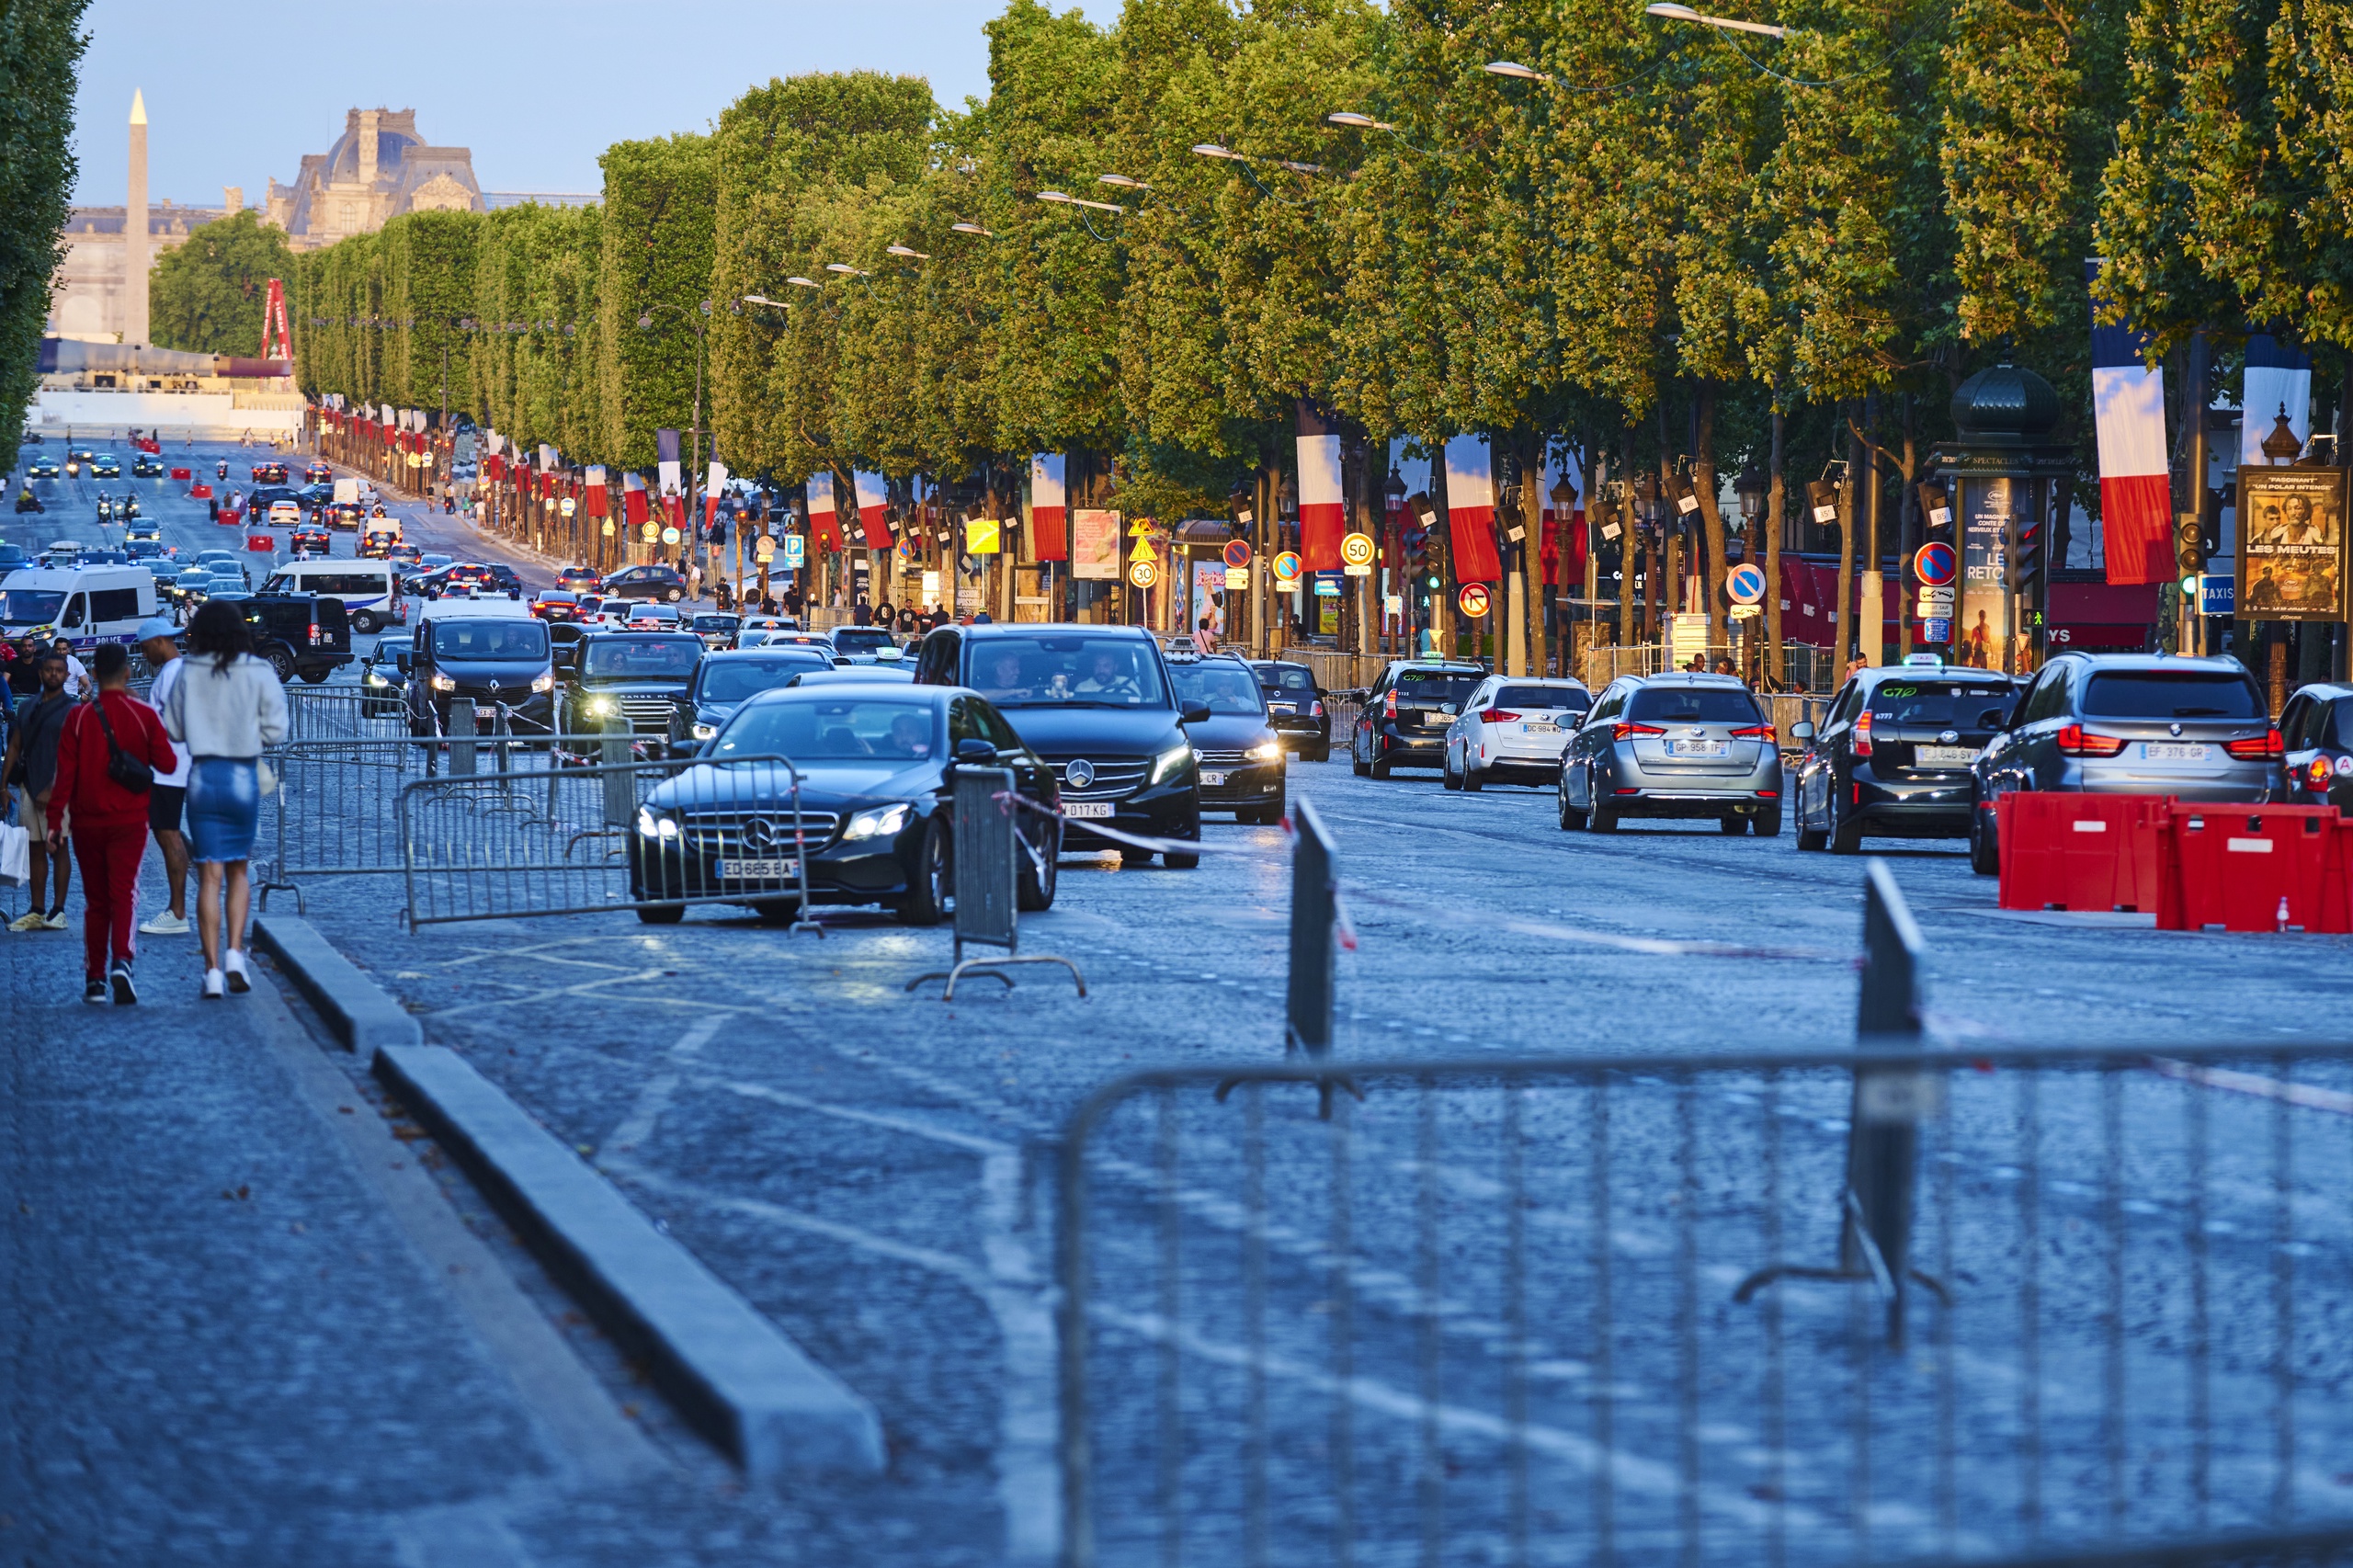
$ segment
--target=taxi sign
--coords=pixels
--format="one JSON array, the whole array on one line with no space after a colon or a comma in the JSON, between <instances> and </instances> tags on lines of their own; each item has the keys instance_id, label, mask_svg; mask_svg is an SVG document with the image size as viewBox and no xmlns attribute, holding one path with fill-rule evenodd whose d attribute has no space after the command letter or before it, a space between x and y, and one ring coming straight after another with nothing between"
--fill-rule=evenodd
<instances>
[{"instance_id":1,"label":"taxi sign","mask_svg":"<svg viewBox=\"0 0 2353 1568\"><path fill-rule=\"evenodd\" d=\"M1942 586L1955 583L1958 571L1957 554L1949 543L1932 541L1920 546L1914 558L1914 571L1918 583L1927 586Z\"/></svg>"},{"instance_id":2,"label":"taxi sign","mask_svg":"<svg viewBox=\"0 0 2353 1568\"><path fill-rule=\"evenodd\" d=\"M1279 586L1286 585L1295 585L1302 574L1302 560L1298 553L1293 551L1284 551L1275 555L1272 564L1275 578Z\"/></svg>"},{"instance_id":3,"label":"taxi sign","mask_svg":"<svg viewBox=\"0 0 2353 1568\"><path fill-rule=\"evenodd\" d=\"M1754 606L1759 604L1764 597L1767 585L1764 572L1753 563L1744 563L1733 569L1726 579L1726 592L1733 603L1739 606Z\"/></svg>"},{"instance_id":4,"label":"taxi sign","mask_svg":"<svg viewBox=\"0 0 2353 1568\"><path fill-rule=\"evenodd\" d=\"M1474 618L1485 617L1490 608L1490 594L1486 585L1472 583L1462 585L1458 597L1459 607L1464 615Z\"/></svg>"},{"instance_id":5,"label":"taxi sign","mask_svg":"<svg viewBox=\"0 0 2353 1568\"><path fill-rule=\"evenodd\" d=\"M1137 559L1131 564L1128 574L1131 582L1139 588L1150 588L1155 585L1158 575L1158 569L1155 562L1150 559Z\"/></svg>"},{"instance_id":6,"label":"taxi sign","mask_svg":"<svg viewBox=\"0 0 2353 1568\"><path fill-rule=\"evenodd\" d=\"M1351 532L1344 536L1340 551L1344 565L1349 568L1369 568L1374 557L1375 546L1371 536L1361 532Z\"/></svg>"},{"instance_id":7,"label":"taxi sign","mask_svg":"<svg viewBox=\"0 0 2353 1568\"><path fill-rule=\"evenodd\" d=\"M1224 564L1230 568L1245 568L1250 564L1252 553L1251 546L1247 540L1237 539L1227 541L1223 548L1222 558Z\"/></svg>"}]
</instances>

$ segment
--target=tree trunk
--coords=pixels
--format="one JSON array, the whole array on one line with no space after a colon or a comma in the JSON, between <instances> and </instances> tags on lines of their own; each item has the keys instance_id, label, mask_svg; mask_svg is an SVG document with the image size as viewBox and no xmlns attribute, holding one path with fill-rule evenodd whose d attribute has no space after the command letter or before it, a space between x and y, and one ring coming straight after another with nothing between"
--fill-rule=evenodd
<instances>
[{"instance_id":1,"label":"tree trunk","mask_svg":"<svg viewBox=\"0 0 2353 1568\"><path fill-rule=\"evenodd\" d=\"M1857 495L1856 471L1864 458L1850 430L1848 437L1848 462L1839 491L1839 567L1831 690L1843 683L1845 667L1853 654L1854 608L1854 576L1857 554Z\"/></svg>"},{"instance_id":2,"label":"tree trunk","mask_svg":"<svg viewBox=\"0 0 2353 1568\"><path fill-rule=\"evenodd\" d=\"M1704 588L1711 645L1729 644L1722 590L1727 570L1726 528L1718 501L1719 484L1713 449L1713 424L1716 403L1715 382L1703 380L1699 383L1698 437L1693 473L1706 535L1707 564Z\"/></svg>"},{"instance_id":3,"label":"tree trunk","mask_svg":"<svg viewBox=\"0 0 2353 1568\"><path fill-rule=\"evenodd\" d=\"M1787 685L1787 668L1783 645L1781 615L1782 587L1779 560L1785 513L1785 478L1783 469L1785 416L1781 406L1779 383L1776 381L1770 419L1769 479L1766 545L1766 613L1770 672L1776 681Z\"/></svg>"}]
</instances>

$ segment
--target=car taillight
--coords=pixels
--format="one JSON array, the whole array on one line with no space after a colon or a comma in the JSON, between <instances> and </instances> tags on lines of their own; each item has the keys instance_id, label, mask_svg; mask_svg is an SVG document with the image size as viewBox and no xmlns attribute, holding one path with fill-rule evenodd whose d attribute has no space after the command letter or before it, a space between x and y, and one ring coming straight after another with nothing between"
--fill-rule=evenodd
<instances>
[{"instance_id":1,"label":"car taillight","mask_svg":"<svg viewBox=\"0 0 2353 1568\"><path fill-rule=\"evenodd\" d=\"M1324 715L1324 705L1318 700L1311 703L1310 716L1319 718Z\"/></svg>"},{"instance_id":2,"label":"car taillight","mask_svg":"<svg viewBox=\"0 0 2353 1568\"><path fill-rule=\"evenodd\" d=\"M1872 755L1873 748L1871 735L1872 711L1866 707L1859 715L1855 722L1852 733L1852 755L1859 756L1867 756Z\"/></svg>"},{"instance_id":3,"label":"car taillight","mask_svg":"<svg viewBox=\"0 0 2353 1568\"><path fill-rule=\"evenodd\" d=\"M2056 744L2063 755L2102 757L2118 756L2127 744L2124 738L2086 733L2080 725L2071 724L2063 727L2057 733Z\"/></svg>"},{"instance_id":4,"label":"car taillight","mask_svg":"<svg viewBox=\"0 0 2353 1568\"><path fill-rule=\"evenodd\" d=\"M2325 756L2313 757L2307 768L2307 778L2311 787L2317 789L2327 787L2333 773L2333 765Z\"/></svg>"},{"instance_id":5,"label":"car taillight","mask_svg":"<svg viewBox=\"0 0 2353 1568\"><path fill-rule=\"evenodd\" d=\"M1730 732L1731 738L1771 741L1777 738L1777 732L1771 724L1760 724L1734 729Z\"/></svg>"},{"instance_id":6,"label":"car taillight","mask_svg":"<svg viewBox=\"0 0 2353 1568\"><path fill-rule=\"evenodd\" d=\"M2261 737L2250 737L2225 742L2224 748L2228 755L2236 759L2277 758L2284 755L2283 734L2276 728L2271 728Z\"/></svg>"},{"instance_id":7,"label":"car taillight","mask_svg":"<svg viewBox=\"0 0 2353 1568\"><path fill-rule=\"evenodd\" d=\"M1483 722L1494 723L1518 722L1521 717L1518 712L1495 708L1482 710L1478 716Z\"/></svg>"},{"instance_id":8,"label":"car taillight","mask_svg":"<svg viewBox=\"0 0 2353 1568\"><path fill-rule=\"evenodd\" d=\"M1613 740L1624 741L1637 735L1663 735L1666 733L1662 727L1629 722L1618 722L1612 726Z\"/></svg>"},{"instance_id":9,"label":"car taillight","mask_svg":"<svg viewBox=\"0 0 2353 1568\"><path fill-rule=\"evenodd\" d=\"M312 646L318 646L321 642L321 631L318 624L313 620L309 627L309 640Z\"/></svg>"},{"instance_id":10,"label":"car taillight","mask_svg":"<svg viewBox=\"0 0 2353 1568\"><path fill-rule=\"evenodd\" d=\"M1384 705L1384 717L1393 719L1397 711L1397 691L1393 687L1385 695Z\"/></svg>"}]
</instances>

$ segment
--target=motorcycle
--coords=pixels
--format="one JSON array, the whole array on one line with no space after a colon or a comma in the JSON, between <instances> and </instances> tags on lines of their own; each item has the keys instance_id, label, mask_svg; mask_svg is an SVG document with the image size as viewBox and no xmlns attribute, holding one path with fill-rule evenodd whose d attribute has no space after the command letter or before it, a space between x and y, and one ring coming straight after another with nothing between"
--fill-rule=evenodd
<instances>
[{"instance_id":1,"label":"motorcycle","mask_svg":"<svg viewBox=\"0 0 2353 1568\"><path fill-rule=\"evenodd\" d=\"M19 513L39 513L46 511L44 506L28 487L20 490L15 500L15 512Z\"/></svg>"},{"instance_id":2,"label":"motorcycle","mask_svg":"<svg viewBox=\"0 0 2353 1568\"><path fill-rule=\"evenodd\" d=\"M102 524L113 521L112 503L108 497L100 494L97 501L97 520Z\"/></svg>"},{"instance_id":3,"label":"motorcycle","mask_svg":"<svg viewBox=\"0 0 2353 1568\"><path fill-rule=\"evenodd\" d=\"M124 520L135 519L141 516L141 509L135 496L129 496L124 499L121 509L121 516Z\"/></svg>"},{"instance_id":4,"label":"motorcycle","mask_svg":"<svg viewBox=\"0 0 2353 1568\"><path fill-rule=\"evenodd\" d=\"M221 460L216 466L216 477L224 480L228 472L229 465L226 460Z\"/></svg>"}]
</instances>

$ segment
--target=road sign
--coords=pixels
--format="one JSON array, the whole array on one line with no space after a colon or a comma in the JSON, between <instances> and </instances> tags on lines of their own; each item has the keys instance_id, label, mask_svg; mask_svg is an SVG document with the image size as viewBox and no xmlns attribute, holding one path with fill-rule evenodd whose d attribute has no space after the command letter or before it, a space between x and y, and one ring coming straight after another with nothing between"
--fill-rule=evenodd
<instances>
[{"instance_id":1,"label":"road sign","mask_svg":"<svg viewBox=\"0 0 2353 1568\"><path fill-rule=\"evenodd\" d=\"M1319 597L1338 597L1341 594L1340 574L1326 573L1314 574L1313 594Z\"/></svg>"},{"instance_id":2,"label":"road sign","mask_svg":"<svg viewBox=\"0 0 2353 1568\"><path fill-rule=\"evenodd\" d=\"M1726 581L1726 592L1735 606L1755 606L1761 602L1766 591L1767 585L1764 572L1753 563L1742 563L1730 573Z\"/></svg>"},{"instance_id":3,"label":"road sign","mask_svg":"<svg viewBox=\"0 0 2353 1568\"><path fill-rule=\"evenodd\" d=\"M1351 532L1344 536L1341 545L1341 553L1345 568L1370 568L1375 555L1375 545L1371 536L1359 532Z\"/></svg>"},{"instance_id":4,"label":"road sign","mask_svg":"<svg viewBox=\"0 0 2353 1568\"><path fill-rule=\"evenodd\" d=\"M1248 565L1225 567L1224 586L1228 593L1246 590L1250 585L1251 569Z\"/></svg>"},{"instance_id":5,"label":"road sign","mask_svg":"<svg viewBox=\"0 0 2353 1568\"><path fill-rule=\"evenodd\" d=\"M1383 613L1390 616L1401 616L1404 612L1404 598L1402 595L1391 594L1384 597Z\"/></svg>"},{"instance_id":6,"label":"road sign","mask_svg":"<svg viewBox=\"0 0 2353 1568\"><path fill-rule=\"evenodd\" d=\"M675 527L665 527L661 531L660 537L663 543L675 544L679 543L681 537L680 530Z\"/></svg>"},{"instance_id":7,"label":"road sign","mask_svg":"<svg viewBox=\"0 0 2353 1568\"><path fill-rule=\"evenodd\" d=\"M806 556L806 537L797 533L784 535L780 543L784 567L789 570L800 570L804 566Z\"/></svg>"},{"instance_id":8,"label":"road sign","mask_svg":"<svg viewBox=\"0 0 2353 1568\"><path fill-rule=\"evenodd\" d=\"M1252 553L1250 543L1243 539L1230 540L1222 548L1222 560L1229 568L1245 568L1250 564Z\"/></svg>"},{"instance_id":9,"label":"road sign","mask_svg":"<svg viewBox=\"0 0 2353 1568\"><path fill-rule=\"evenodd\" d=\"M1278 554L1272 562L1277 586L1285 592L1295 587L1302 572L1302 559L1295 551L1284 551Z\"/></svg>"},{"instance_id":10,"label":"road sign","mask_svg":"<svg viewBox=\"0 0 2353 1568\"><path fill-rule=\"evenodd\" d=\"M1472 618L1483 618L1490 609L1490 592L1485 585L1474 583L1462 585L1457 600L1462 614Z\"/></svg>"},{"instance_id":11,"label":"road sign","mask_svg":"<svg viewBox=\"0 0 2353 1568\"><path fill-rule=\"evenodd\" d=\"M1957 556L1952 545L1938 541L1931 541L1921 546L1915 553L1914 571L1918 583L1927 586L1943 586L1955 583L1958 571Z\"/></svg>"},{"instance_id":12,"label":"road sign","mask_svg":"<svg viewBox=\"0 0 2353 1568\"><path fill-rule=\"evenodd\" d=\"M1154 530L1152 519L1145 517L1138 517L1131 520L1127 530L1129 537L1141 539L1149 535Z\"/></svg>"},{"instance_id":13,"label":"road sign","mask_svg":"<svg viewBox=\"0 0 2353 1568\"><path fill-rule=\"evenodd\" d=\"M1922 641L1932 643L1949 643L1951 640L1951 620L1948 618L1928 618L1922 620L1919 634Z\"/></svg>"},{"instance_id":14,"label":"road sign","mask_svg":"<svg viewBox=\"0 0 2353 1568\"><path fill-rule=\"evenodd\" d=\"M2235 580L2228 572L2203 574L2200 597L2200 613L2209 616L2231 617L2235 613Z\"/></svg>"},{"instance_id":15,"label":"road sign","mask_svg":"<svg viewBox=\"0 0 2353 1568\"><path fill-rule=\"evenodd\" d=\"M562 516L567 518L571 517L575 514L576 505L574 498L568 496L561 498L559 508Z\"/></svg>"},{"instance_id":16,"label":"road sign","mask_svg":"<svg viewBox=\"0 0 2353 1568\"><path fill-rule=\"evenodd\" d=\"M765 561L770 560L776 551L776 541L768 536L763 535L755 540L754 548L755 560Z\"/></svg>"},{"instance_id":17,"label":"road sign","mask_svg":"<svg viewBox=\"0 0 2353 1568\"><path fill-rule=\"evenodd\" d=\"M1159 558L1149 540L1139 537L1130 554L1129 558L1131 562L1157 562Z\"/></svg>"},{"instance_id":18,"label":"road sign","mask_svg":"<svg viewBox=\"0 0 2353 1568\"><path fill-rule=\"evenodd\" d=\"M1949 616L1956 601L1956 590L1952 585L1940 586L1923 586L1917 592L1917 615L1922 618L1932 616Z\"/></svg>"},{"instance_id":19,"label":"road sign","mask_svg":"<svg viewBox=\"0 0 2353 1568\"><path fill-rule=\"evenodd\" d=\"M1158 577L1158 569L1155 562L1150 559L1137 559L1131 564L1128 574L1130 581L1139 588L1149 588L1154 585Z\"/></svg>"},{"instance_id":20,"label":"road sign","mask_svg":"<svg viewBox=\"0 0 2353 1568\"><path fill-rule=\"evenodd\" d=\"M646 521L641 527L642 541L649 543L655 541L659 536L659 528L653 521Z\"/></svg>"},{"instance_id":21,"label":"road sign","mask_svg":"<svg viewBox=\"0 0 2353 1568\"><path fill-rule=\"evenodd\" d=\"M602 524L601 532L604 537L612 537L616 532L616 525L613 519L607 517Z\"/></svg>"}]
</instances>

